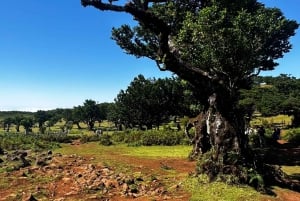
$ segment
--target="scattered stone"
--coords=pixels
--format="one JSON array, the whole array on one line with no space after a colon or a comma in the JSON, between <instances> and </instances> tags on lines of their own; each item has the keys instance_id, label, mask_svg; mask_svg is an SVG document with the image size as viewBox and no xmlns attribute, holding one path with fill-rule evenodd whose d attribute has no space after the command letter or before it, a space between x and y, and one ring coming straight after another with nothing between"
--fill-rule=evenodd
<instances>
[{"instance_id":1,"label":"scattered stone","mask_svg":"<svg viewBox=\"0 0 300 201\"><path fill-rule=\"evenodd\" d=\"M48 184L43 184L36 187L35 192L48 191L49 195L53 201L60 201L67 200L73 196L78 195L85 191L89 193L90 199L98 199L99 194L104 195L101 198L107 197L122 196L130 198L136 198L150 195L161 200L165 200L169 199L167 192L158 178L144 178L142 172L136 172L131 175L121 173L117 173L110 167L104 166L101 164L89 164L90 160L81 157L74 154L70 156L60 155L55 154L54 156L50 151L35 155L36 159L36 166L32 166L22 169L19 175L29 178L37 174L45 177L45 178L53 176L53 180L51 179ZM33 157L26 154L28 153L21 151L10 156L18 158L18 163L23 160L29 162L26 157ZM36 200L36 198L31 194L23 198L22 201L27 201ZM176 190L181 184L177 184L169 188Z\"/></svg>"}]
</instances>

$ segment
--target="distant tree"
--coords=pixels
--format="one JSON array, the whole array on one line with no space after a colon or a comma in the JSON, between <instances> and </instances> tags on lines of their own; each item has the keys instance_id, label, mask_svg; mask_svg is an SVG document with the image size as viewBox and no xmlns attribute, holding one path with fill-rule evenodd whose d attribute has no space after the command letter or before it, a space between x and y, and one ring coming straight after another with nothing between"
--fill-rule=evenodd
<instances>
[{"instance_id":1,"label":"distant tree","mask_svg":"<svg viewBox=\"0 0 300 201\"><path fill-rule=\"evenodd\" d=\"M15 116L13 119L13 123L14 123L16 127L16 131L19 132L20 130L20 128L21 122L24 117L19 115Z\"/></svg>"},{"instance_id":2,"label":"distant tree","mask_svg":"<svg viewBox=\"0 0 300 201\"><path fill-rule=\"evenodd\" d=\"M277 115L281 113L281 110L280 105L285 98L283 95L284 94L279 93L278 89L276 87L272 86L270 87L259 87L255 88L257 96L256 99L256 106L257 110L261 112L263 116L273 116Z\"/></svg>"},{"instance_id":3,"label":"distant tree","mask_svg":"<svg viewBox=\"0 0 300 201\"><path fill-rule=\"evenodd\" d=\"M283 112L284 113L289 115L293 117L292 120L292 126L295 127L300 127L300 97L297 98L293 97L288 97L287 99L283 100L282 104L280 105Z\"/></svg>"},{"instance_id":4,"label":"distant tree","mask_svg":"<svg viewBox=\"0 0 300 201\"><path fill-rule=\"evenodd\" d=\"M47 112L42 110L38 110L35 114L34 112L34 116L35 122L39 123L38 124L39 130L40 133L44 134L45 130L45 122L51 118L50 114Z\"/></svg>"},{"instance_id":5,"label":"distant tree","mask_svg":"<svg viewBox=\"0 0 300 201\"><path fill-rule=\"evenodd\" d=\"M138 125L141 129L143 125L150 124L145 121L151 121L147 115L144 108L149 105L146 106L146 101L150 101L148 97L149 93L150 93L149 88L149 82L151 82L147 80L141 75L137 76L139 77L134 78L134 79L130 84L126 90L126 91L122 90L120 91L115 100L119 115L121 120L127 128L131 128L136 125Z\"/></svg>"},{"instance_id":6,"label":"distant tree","mask_svg":"<svg viewBox=\"0 0 300 201\"><path fill-rule=\"evenodd\" d=\"M112 122L116 125L115 126L118 130L122 130L122 124L121 119L122 117L120 116L120 112L116 103L111 103L108 108L107 119L107 120Z\"/></svg>"},{"instance_id":7,"label":"distant tree","mask_svg":"<svg viewBox=\"0 0 300 201\"><path fill-rule=\"evenodd\" d=\"M102 122L103 120L107 120L108 113L110 108L110 105L113 103L109 103L106 102L98 104L99 110L99 119L97 119L98 122Z\"/></svg>"},{"instance_id":8,"label":"distant tree","mask_svg":"<svg viewBox=\"0 0 300 201\"><path fill-rule=\"evenodd\" d=\"M63 132L66 132L68 135L69 131L73 128L73 122L71 121L67 121L69 122L65 122L67 123L65 124Z\"/></svg>"},{"instance_id":9,"label":"distant tree","mask_svg":"<svg viewBox=\"0 0 300 201\"><path fill-rule=\"evenodd\" d=\"M160 70L170 71L193 85L199 101L204 107L203 111L199 116L193 150L191 156L196 158L205 153L208 159L203 161L198 168L203 173L207 173L212 179L225 174L234 174L244 182L241 172L246 169L255 170L267 180L279 185L279 181L291 187L291 184L282 178L275 177L276 169L271 166L257 164L257 159L252 153L247 144L247 139L244 134L245 124L244 114L238 104L240 97L240 89L246 89L250 88L254 77L258 75L261 71L272 70L277 66L276 60L281 57L292 48L288 38L294 35L299 23L295 21L286 19L282 12L276 8L267 8L261 3L256 0L209 0L189 1L177 0L173 1L165 0L154 0L144 1L136 0L128 2L106 3L100 0L81 0L83 6L93 6L101 11L111 11L128 13L137 21L136 26L123 25L119 28L113 28L112 37L126 53L139 57L147 57L153 60Z\"/></svg>"},{"instance_id":10,"label":"distant tree","mask_svg":"<svg viewBox=\"0 0 300 201\"><path fill-rule=\"evenodd\" d=\"M32 128L34 124L34 120L30 117L26 117L24 118L23 118L20 124L24 127L25 131L25 134L29 134L27 133L31 132Z\"/></svg>"},{"instance_id":11,"label":"distant tree","mask_svg":"<svg viewBox=\"0 0 300 201\"><path fill-rule=\"evenodd\" d=\"M70 121L74 120L73 119L73 109L64 109L62 113L62 118L65 122Z\"/></svg>"},{"instance_id":12,"label":"distant tree","mask_svg":"<svg viewBox=\"0 0 300 201\"><path fill-rule=\"evenodd\" d=\"M51 117L45 122L45 126L48 127L49 132L51 130L51 126L52 128L57 122L61 120L61 117L56 114L55 114L51 115Z\"/></svg>"},{"instance_id":13,"label":"distant tree","mask_svg":"<svg viewBox=\"0 0 300 201\"><path fill-rule=\"evenodd\" d=\"M10 128L14 121L13 118L9 117L8 117L3 120L3 124L4 126L3 127L6 132L9 132L10 130Z\"/></svg>"},{"instance_id":14,"label":"distant tree","mask_svg":"<svg viewBox=\"0 0 300 201\"><path fill-rule=\"evenodd\" d=\"M80 121L81 123L84 119L83 118L83 107L81 106L77 106L73 108L71 116L71 119L68 119L68 121L72 121L75 125L76 124L78 129L82 129L80 125Z\"/></svg>"},{"instance_id":15,"label":"distant tree","mask_svg":"<svg viewBox=\"0 0 300 201\"><path fill-rule=\"evenodd\" d=\"M95 122L95 121L99 119L100 115L100 110L96 103L96 101L92 100L85 100L85 101L82 107L81 106L82 113L81 113L83 121L88 125L88 129L91 130L93 130Z\"/></svg>"},{"instance_id":16,"label":"distant tree","mask_svg":"<svg viewBox=\"0 0 300 201\"><path fill-rule=\"evenodd\" d=\"M285 74L281 74L280 76L274 77L273 78L273 83L272 83L279 91L281 93L286 96L293 95L292 93L294 93L298 95L300 91L300 82L296 78Z\"/></svg>"},{"instance_id":17,"label":"distant tree","mask_svg":"<svg viewBox=\"0 0 300 201\"><path fill-rule=\"evenodd\" d=\"M79 107L74 107L71 109L64 109L64 111L62 113L62 118L66 123L71 122L73 122L73 124L76 124L78 129L82 129L80 125L82 115L81 114L81 106L77 106Z\"/></svg>"},{"instance_id":18,"label":"distant tree","mask_svg":"<svg viewBox=\"0 0 300 201\"><path fill-rule=\"evenodd\" d=\"M116 99L115 99L119 120L121 120L126 127L130 127L137 126L142 130L144 126L148 129L152 129L153 124L158 128L160 124L168 120L170 116L182 115L186 112L189 105L186 105L187 101L184 94L185 90L184 86L179 79L174 77L170 78L160 79L147 79L142 75L138 75L130 84L126 90L121 90Z\"/></svg>"},{"instance_id":19,"label":"distant tree","mask_svg":"<svg viewBox=\"0 0 300 201\"><path fill-rule=\"evenodd\" d=\"M270 116L280 114L286 114L292 116L292 126L296 127L300 126L300 109L299 105L300 99L300 80L282 73L280 76L274 77L271 76L259 77L256 78L256 85L252 89L247 92L248 94L246 95L248 99L250 98L254 101L256 110L260 112L265 116ZM260 85L260 83L264 83L264 85Z\"/></svg>"}]
</instances>

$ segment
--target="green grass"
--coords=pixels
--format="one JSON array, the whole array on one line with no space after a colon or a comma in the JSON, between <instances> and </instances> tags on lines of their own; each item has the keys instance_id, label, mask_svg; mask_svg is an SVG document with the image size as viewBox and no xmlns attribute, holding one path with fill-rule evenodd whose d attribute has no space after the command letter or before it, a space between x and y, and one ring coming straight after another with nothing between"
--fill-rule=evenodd
<instances>
[{"instance_id":1,"label":"green grass","mask_svg":"<svg viewBox=\"0 0 300 201\"><path fill-rule=\"evenodd\" d=\"M187 158L191 150L191 146L179 145L175 146L148 146L130 147L126 147L125 152L124 154L137 157L150 158L168 158L172 157L181 158Z\"/></svg>"},{"instance_id":2,"label":"green grass","mask_svg":"<svg viewBox=\"0 0 300 201\"><path fill-rule=\"evenodd\" d=\"M282 166L282 170L287 174L290 176L291 176L291 178L296 180L300 180L300 166Z\"/></svg>"},{"instance_id":3,"label":"green grass","mask_svg":"<svg viewBox=\"0 0 300 201\"><path fill-rule=\"evenodd\" d=\"M190 201L255 201L260 200L261 196L261 194L253 189L247 186L233 186L220 182L215 182L209 183L201 181L200 182L198 178L188 178L184 183L184 188L192 194Z\"/></svg>"},{"instance_id":4,"label":"green grass","mask_svg":"<svg viewBox=\"0 0 300 201\"><path fill-rule=\"evenodd\" d=\"M66 154L89 155L93 155L97 156L101 158L109 158L109 155L113 154L124 155L146 158L168 158L172 157L181 158L187 158L188 155L191 149L191 146L178 145L176 146L145 146L131 147L124 144L121 144L109 146L103 146L96 142L89 142L91 143L82 144L75 148L71 145L67 144L62 144L60 148L56 149L55 152Z\"/></svg>"}]
</instances>

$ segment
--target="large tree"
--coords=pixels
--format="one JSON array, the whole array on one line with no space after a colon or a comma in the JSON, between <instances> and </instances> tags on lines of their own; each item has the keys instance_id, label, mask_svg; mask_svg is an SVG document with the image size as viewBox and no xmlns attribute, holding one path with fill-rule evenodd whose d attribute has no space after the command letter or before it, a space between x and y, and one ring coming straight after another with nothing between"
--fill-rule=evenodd
<instances>
[{"instance_id":1,"label":"large tree","mask_svg":"<svg viewBox=\"0 0 300 201\"><path fill-rule=\"evenodd\" d=\"M223 174L237 175L240 181L250 181L249 174L243 167L254 170L263 175L265 179L280 184L288 184L273 174L269 174L272 167L259 163L249 150L244 133L245 123L243 110L238 107L239 90L251 87L253 77L257 75L263 70L272 70L277 66L276 59L280 58L292 48L288 38L294 35L298 25L295 21L286 19L280 10L276 8L267 8L256 0L143 0L133 0L121 5L123 1L119 3L104 3L100 0L81 0L83 6L93 6L101 11L112 11L129 13L137 22L137 26L133 27L126 25L113 29L112 37L126 53L141 57L147 57L155 61L159 69L170 71L192 84L199 100L205 107L197 122L192 156L196 157L200 155L207 156L207 160L203 159L198 171L207 173L212 179Z\"/></svg>"}]
</instances>

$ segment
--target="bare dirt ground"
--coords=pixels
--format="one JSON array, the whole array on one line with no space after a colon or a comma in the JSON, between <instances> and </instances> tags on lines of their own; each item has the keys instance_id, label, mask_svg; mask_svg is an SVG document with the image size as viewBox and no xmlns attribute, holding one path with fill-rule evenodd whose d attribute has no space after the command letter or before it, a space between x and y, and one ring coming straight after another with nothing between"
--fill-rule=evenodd
<instances>
[{"instance_id":1,"label":"bare dirt ground","mask_svg":"<svg viewBox=\"0 0 300 201\"><path fill-rule=\"evenodd\" d=\"M5 201L20 200L24 201L43 200L60 201L79 200L90 201L94 200L109 201L128 201L132 200L139 201L159 200L180 201L188 201L191 195L182 187L182 182L187 175L194 171L196 164L186 159L179 158L173 159L146 159L130 156L126 156L110 155L111 159L130 165L131 172L122 173L115 167L110 167L102 163L95 163L93 156L64 155L54 154L51 160L46 165L40 166L31 166L12 172L0 174L0 201ZM300 193L295 192L275 187L274 192L277 197L263 199L263 201L300 201ZM74 145L79 147L81 143Z\"/></svg>"}]
</instances>

